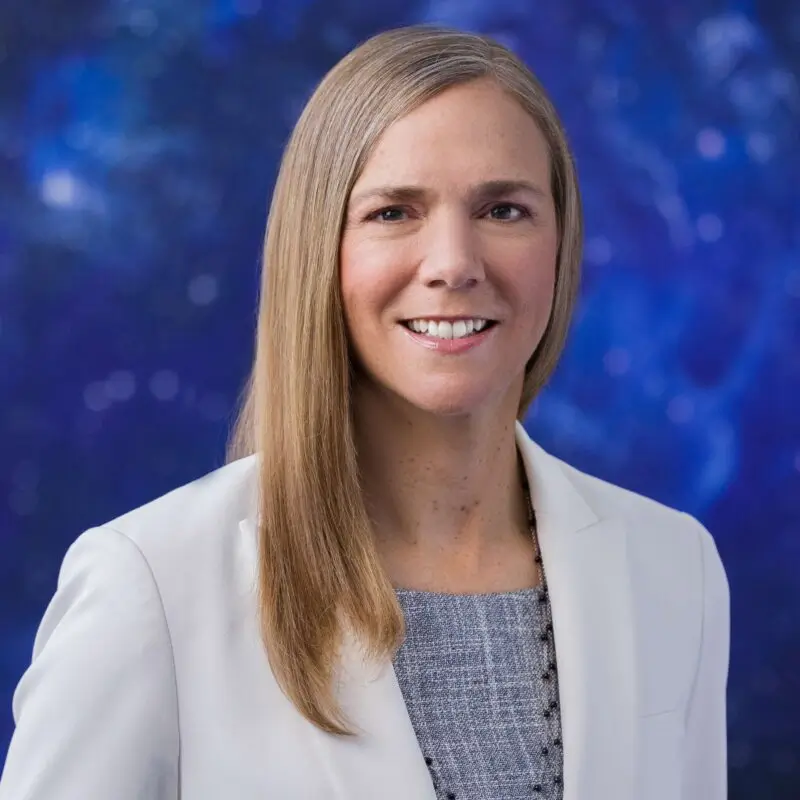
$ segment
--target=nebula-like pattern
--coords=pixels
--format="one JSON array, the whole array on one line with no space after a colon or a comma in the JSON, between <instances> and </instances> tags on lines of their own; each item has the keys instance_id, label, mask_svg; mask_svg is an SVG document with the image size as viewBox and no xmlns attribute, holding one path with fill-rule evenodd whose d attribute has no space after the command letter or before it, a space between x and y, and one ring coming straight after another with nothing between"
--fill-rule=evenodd
<instances>
[{"instance_id":1,"label":"nebula-like pattern","mask_svg":"<svg viewBox=\"0 0 800 800\"><path fill-rule=\"evenodd\" d=\"M350 0L12 0L0 4L0 714L0 759L12 734L11 700L67 546L84 528L101 523L220 465L232 414L250 362L260 248L266 211L281 150L304 102L327 69L358 42L381 29L419 22L440 22L493 35L510 45L533 68L557 103L575 151L583 189L587 230L582 294L570 340L559 370L525 423L541 445L580 468L697 515L714 534L731 582L733 626L729 721L731 798L800 798L800 96L800 4L767 0L758 4L611 0L412 0L397 4Z\"/></svg>"}]
</instances>

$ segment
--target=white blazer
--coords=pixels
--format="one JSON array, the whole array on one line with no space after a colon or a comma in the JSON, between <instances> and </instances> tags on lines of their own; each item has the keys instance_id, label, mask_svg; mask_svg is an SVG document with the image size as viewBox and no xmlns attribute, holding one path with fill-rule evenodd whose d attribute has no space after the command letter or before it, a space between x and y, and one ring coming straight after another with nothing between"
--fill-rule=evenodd
<instances>
[{"instance_id":1,"label":"white blazer","mask_svg":"<svg viewBox=\"0 0 800 800\"><path fill-rule=\"evenodd\" d=\"M344 710L363 732L358 739L345 739L321 732L303 718L279 691L259 639L254 592L256 568L255 490L256 460L252 457L227 466L96 529L83 533L66 553L55 593L36 636L32 663L18 685L13 704L16 727L0 784L1 800L435 800L434 790L391 664L364 664L356 641L346 641L339 690ZM727 580L712 538L694 518L580 472L546 453L518 426L518 436L537 512L543 561L550 587L562 714L565 800L723 800L726 796L726 690L729 650L729 596Z\"/></svg>"}]
</instances>

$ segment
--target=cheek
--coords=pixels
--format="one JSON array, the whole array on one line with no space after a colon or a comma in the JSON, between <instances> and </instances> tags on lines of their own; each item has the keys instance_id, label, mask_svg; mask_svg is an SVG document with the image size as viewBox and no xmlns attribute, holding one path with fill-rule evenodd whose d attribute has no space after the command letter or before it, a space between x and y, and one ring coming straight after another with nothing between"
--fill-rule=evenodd
<instances>
[{"instance_id":1,"label":"cheek","mask_svg":"<svg viewBox=\"0 0 800 800\"><path fill-rule=\"evenodd\" d=\"M513 272L513 293L516 297L518 308L523 319L528 320L532 329L542 332L546 326L551 311L555 289L557 242L548 240L542 243L543 246L537 247L535 252L516 262Z\"/></svg>"},{"instance_id":2,"label":"cheek","mask_svg":"<svg viewBox=\"0 0 800 800\"><path fill-rule=\"evenodd\" d=\"M360 330L380 325L400 291L403 283L402 269L398 267L399 260L392 250L376 242L344 240L340 251L340 284L345 317L352 334L357 335Z\"/></svg>"},{"instance_id":3,"label":"cheek","mask_svg":"<svg viewBox=\"0 0 800 800\"><path fill-rule=\"evenodd\" d=\"M368 268L368 262L359 251L359 247L345 239L340 249L340 265L339 270L342 299L345 316L348 327L352 333L354 327L358 327L360 317L365 306L369 305L369 299L373 294L374 271Z\"/></svg>"},{"instance_id":4,"label":"cheek","mask_svg":"<svg viewBox=\"0 0 800 800\"><path fill-rule=\"evenodd\" d=\"M549 317L553 302L555 286L555 265L546 268L538 269L527 279L525 289L525 310L530 313L530 318L545 325Z\"/></svg>"}]
</instances>

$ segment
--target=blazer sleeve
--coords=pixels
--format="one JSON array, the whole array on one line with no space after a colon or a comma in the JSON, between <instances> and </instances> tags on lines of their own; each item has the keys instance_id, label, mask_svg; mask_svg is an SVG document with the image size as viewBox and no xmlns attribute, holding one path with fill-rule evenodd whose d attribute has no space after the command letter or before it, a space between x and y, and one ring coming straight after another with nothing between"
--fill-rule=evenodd
<instances>
[{"instance_id":1,"label":"blazer sleeve","mask_svg":"<svg viewBox=\"0 0 800 800\"><path fill-rule=\"evenodd\" d=\"M148 564L134 542L115 530L99 528L84 532L69 549L61 567L57 589L45 613L35 639L32 663L18 684L13 700L15 728L0 784L0 800L175 800L178 796L178 730L176 684L170 639L160 597Z\"/></svg>"},{"instance_id":2,"label":"blazer sleeve","mask_svg":"<svg viewBox=\"0 0 800 800\"><path fill-rule=\"evenodd\" d=\"M698 530L703 580L703 613L701 646L696 674L687 710L682 800L727 800L727 727L726 698L730 644L730 607L729 584L715 543L709 532L698 522L692 518L692 522Z\"/></svg>"}]
</instances>

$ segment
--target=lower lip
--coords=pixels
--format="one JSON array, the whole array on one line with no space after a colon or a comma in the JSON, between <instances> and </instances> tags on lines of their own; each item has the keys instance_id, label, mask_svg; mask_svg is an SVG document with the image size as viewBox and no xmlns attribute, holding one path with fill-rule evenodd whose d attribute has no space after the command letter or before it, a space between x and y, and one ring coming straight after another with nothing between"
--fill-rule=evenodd
<instances>
[{"instance_id":1,"label":"lower lip","mask_svg":"<svg viewBox=\"0 0 800 800\"><path fill-rule=\"evenodd\" d=\"M401 324L400 326L412 341L430 350L443 354L459 354L475 348L484 342L490 336L497 326L496 322L494 325L479 332L461 338L447 339L431 337L426 334L416 332Z\"/></svg>"}]
</instances>

